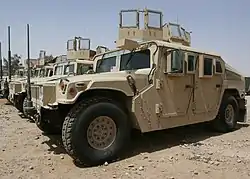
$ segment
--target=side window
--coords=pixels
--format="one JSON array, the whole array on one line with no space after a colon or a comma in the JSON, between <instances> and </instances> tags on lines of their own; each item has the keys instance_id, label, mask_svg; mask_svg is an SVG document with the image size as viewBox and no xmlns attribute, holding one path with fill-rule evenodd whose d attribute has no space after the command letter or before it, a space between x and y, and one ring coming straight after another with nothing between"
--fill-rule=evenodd
<instances>
[{"instance_id":1,"label":"side window","mask_svg":"<svg viewBox=\"0 0 250 179\"><path fill-rule=\"evenodd\" d=\"M204 67L203 65L204 76L212 76L213 74L213 59L211 58L204 57Z\"/></svg>"},{"instance_id":2,"label":"side window","mask_svg":"<svg viewBox=\"0 0 250 179\"><path fill-rule=\"evenodd\" d=\"M139 69L150 68L150 50L147 49L147 50L140 51L132 53L125 54L121 55L120 71L127 70L135 70Z\"/></svg>"},{"instance_id":3,"label":"side window","mask_svg":"<svg viewBox=\"0 0 250 179\"><path fill-rule=\"evenodd\" d=\"M221 62L217 60L216 59L215 70L216 75L217 74L221 74L223 72L222 69Z\"/></svg>"},{"instance_id":4,"label":"side window","mask_svg":"<svg viewBox=\"0 0 250 179\"><path fill-rule=\"evenodd\" d=\"M187 73L194 73L196 69L196 56L192 54L187 54Z\"/></svg>"},{"instance_id":5,"label":"side window","mask_svg":"<svg viewBox=\"0 0 250 179\"><path fill-rule=\"evenodd\" d=\"M183 52L178 50L179 51L175 50L177 51L173 51L171 54L171 68L170 72L173 73L183 73L184 61L184 59L185 57Z\"/></svg>"}]
</instances>

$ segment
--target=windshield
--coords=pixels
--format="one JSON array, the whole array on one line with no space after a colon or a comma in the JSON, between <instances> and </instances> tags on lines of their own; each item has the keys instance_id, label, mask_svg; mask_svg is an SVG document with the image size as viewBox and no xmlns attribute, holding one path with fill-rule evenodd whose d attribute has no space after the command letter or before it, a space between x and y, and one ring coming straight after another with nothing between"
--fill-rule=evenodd
<instances>
[{"instance_id":1,"label":"windshield","mask_svg":"<svg viewBox=\"0 0 250 179\"><path fill-rule=\"evenodd\" d=\"M135 52L132 55L131 53L125 54L121 56L120 71L127 70L134 70L139 69L150 68L150 50L146 49L148 50L146 50Z\"/></svg>"},{"instance_id":2,"label":"windshield","mask_svg":"<svg viewBox=\"0 0 250 179\"><path fill-rule=\"evenodd\" d=\"M66 75L70 73L74 73L74 68L75 70L74 65L76 64L69 64L71 65L66 65L64 71L64 75Z\"/></svg>"},{"instance_id":3,"label":"windshield","mask_svg":"<svg viewBox=\"0 0 250 179\"><path fill-rule=\"evenodd\" d=\"M53 73L52 69L46 69L45 74L46 77L52 76L53 74Z\"/></svg>"},{"instance_id":4,"label":"windshield","mask_svg":"<svg viewBox=\"0 0 250 179\"><path fill-rule=\"evenodd\" d=\"M90 64L86 64L78 63L77 66L77 75L81 75L86 73L87 71L91 69L92 65Z\"/></svg>"},{"instance_id":5,"label":"windshield","mask_svg":"<svg viewBox=\"0 0 250 179\"><path fill-rule=\"evenodd\" d=\"M39 74L39 70L35 70L34 76L37 77Z\"/></svg>"},{"instance_id":6,"label":"windshield","mask_svg":"<svg viewBox=\"0 0 250 179\"><path fill-rule=\"evenodd\" d=\"M22 77L24 76L24 72L22 71L21 70L19 75Z\"/></svg>"},{"instance_id":7,"label":"windshield","mask_svg":"<svg viewBox=\"0 0 250 179\"><path fill-rule=\"evenodd\" d=\"M45 69L41 69L40 71L40 75L38 76L43 77L44 77L45 73Z\"/></svg>"},{"instance_id":8,"label":"windshield","mask_svg":"<svg viewBox=\"0 0 250 179\"><path fill-rule=\"evenodd\" d=\"M46 69L45 75L46 77L49 76L50 69Z\"/></svg>"},{"instance_id":9,"label":"windshield","mask_svg":"<svg viewBox=\"0 0 250 179\"><path fill-rule=\"evenodd\" d=\"M106 72L110 72L112 68L116 66L116 56L114 56L112 57L104 58L100 60L98 60L97 65L96 73Z\"/></svg>"},{"instance_id":10,"label":"windshield","mask_svg":"<svg viewBox=\"0 0 250 179\"><path fill-rule=\"evenodd\" d=\"M178 37L182 37L181 36L179 28L179 25L173 24L168 25L170 26L170 31L171 29L172 36Z\"/></svg>"},{"instance_id":11,"label":"windshield","mask_svg":"<svg viewBox=\"0 0 250 179\"><path fill-rule=\"evenodd\" d=\"M62 75L63 73L63 66L56 66L55 69L55 75Z\"/></svg>"}]
</instances>

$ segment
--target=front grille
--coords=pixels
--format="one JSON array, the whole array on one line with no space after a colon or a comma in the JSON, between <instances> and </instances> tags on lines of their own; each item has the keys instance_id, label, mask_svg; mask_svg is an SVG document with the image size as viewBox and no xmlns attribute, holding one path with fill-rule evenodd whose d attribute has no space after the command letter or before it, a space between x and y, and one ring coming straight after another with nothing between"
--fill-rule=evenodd
<instances>
[{"instance_id":1,"label":"front grille","mask_svg":"<svg viewBox=\"0 0 250 179\"><path fill-rule=\"evenodd\" d=\"M56 86L52 85L51 86L47 85L49 86L43 86L43 105L47 105L49 103L54 103L56 100Z\"/></svg>"},{"instance_id":2,"label":"front grille","mask_svg":"<svg viewBox=\"0 0 250 179\"><path fill-rule=\"evenodd\" d=\"M14 85L15 87L15 93L21 92L22 85L20 84L16 84Z\"/></svg>"},{"instance_id":3,"label":"front grille","mask_svg":"<svg viewBox=\"0 0 250 179\"><path fill-rule=\"evenodd\" d=\"M39 90L39 86L31 86L31 98L33 98L37 100L39 99L39 93L40 95Z\"/></svg>"}]
</instances>

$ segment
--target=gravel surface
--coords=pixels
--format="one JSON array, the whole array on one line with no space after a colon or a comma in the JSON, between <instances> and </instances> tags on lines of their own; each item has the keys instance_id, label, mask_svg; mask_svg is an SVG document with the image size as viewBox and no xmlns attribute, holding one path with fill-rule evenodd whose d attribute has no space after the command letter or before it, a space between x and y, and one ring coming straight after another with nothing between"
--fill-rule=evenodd
<instances>
[{"instance_id":1,"label":"gravel surface","mask_svg":"<svg viewBox=\"0 0 250 179\"><path fill-rule=\"evenodd\" d=\"M194 178L205 179L209 178L214 179L250 179L250 128L248 124L239 124L239 129L233 132L225 134L214 133L207 130L204 125L196 125L145 134L145 135L134 134L129 156L124 157L118 161L110 164L106 163L102 166L87 168L75 165L72 160L65 152L62 146L60 136L44 136L35 124L19 116L17 111L12 105L5 105L5 100L0 100L0 178L21 179L55 179L64 179L68 178L73 179L77 178L90 179L98 178L109 179L113 178L150 179L189 179ZM250 103L250 99L248 96L248 102Z\"/></svg>"}]
</instances>

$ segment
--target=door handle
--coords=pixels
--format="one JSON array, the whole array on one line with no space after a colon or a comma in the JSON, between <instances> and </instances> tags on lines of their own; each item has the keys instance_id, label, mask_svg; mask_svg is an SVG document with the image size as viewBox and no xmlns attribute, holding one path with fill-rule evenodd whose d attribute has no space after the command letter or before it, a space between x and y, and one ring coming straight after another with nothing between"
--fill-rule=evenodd
<instances>
[{"instance_id":1,"label":"door handle","mask_svg":"<svg viewBox=\"0 0 250 179\"><path fill-rule=\"evenodd\" d=\"M216 88L220 88L222 86L220 84L216 84Z\"/></svg>"},{"instance_id":2,"label":"door handle","mask_svg":"<svg viewBox=\"0 0 250 179\"><path fill-rule=\"evenodd\" d=\"M185 88L193 88L193 86L191 85L185 85Z\"/></svg>"}]
</instances>

